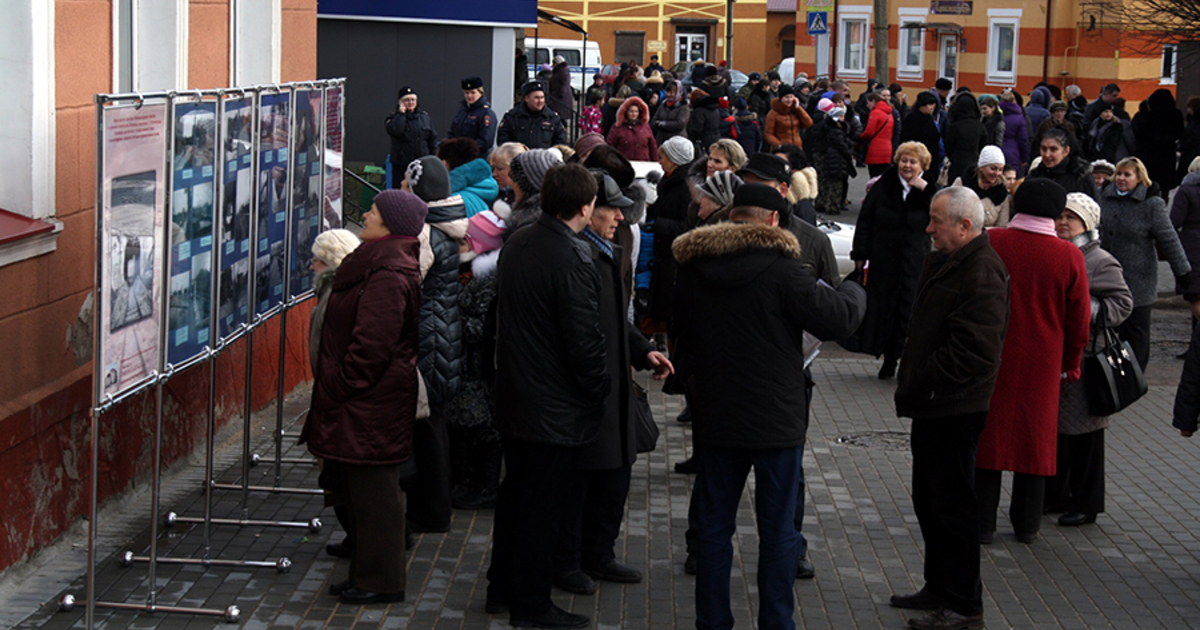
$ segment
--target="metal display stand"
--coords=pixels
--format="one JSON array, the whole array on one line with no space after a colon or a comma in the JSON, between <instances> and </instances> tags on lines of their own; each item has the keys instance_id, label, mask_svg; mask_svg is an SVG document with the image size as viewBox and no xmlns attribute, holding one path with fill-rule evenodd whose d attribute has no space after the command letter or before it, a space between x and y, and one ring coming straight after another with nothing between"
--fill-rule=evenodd
<instances>
[{"instance_id":1,"label":"metal display stand","mask_svg":"<svg viewBox=\"0 0 1200 630\"><path fill-rule=\"evenodd\" d=\"M216 616L232 624L240 619L240 609L232 605L222 609L159 605L157 598L159 587L157 569L158 563L214 567L274 568L279 574L289 572L292 563L285 557L273 561L212 558L211 527L217 525L303 527L316 534L322 527L318 517L305 522L253 520L249 518L249 491L307 494L322 494L320 489L280 488L282 463L293 463L282 458L284 378L287 342L286 312L312 294L291 296L285 281L285 303L270 312L256 316L252 307L250 320L223 339L216 335L218 311L213 270L220 270L209 258L209 342L193 356L175 365L167 364L167 314L171 308L170 265L152 271L160 276L157 362L152 369L118 392L108 393L101 360L105 338L102 334L105 299L96 299L93 321L94 356L98 358L94 372L93 404L90 411L91 479L88 512L86 599L67 593L58 600L60 611L72 611L77 604L86 604L85 628L95 628L95 608L137 611L149 614L158 612ZM151 490L150 546L146 557L127 550L118 559L123 568L142 561L148 564L148 591L145 603L99 601L96 589L97 520L99 501L100 417L131 398L154 387L155 421ZM207 411L204 504L204 517L194 518L168 513L162 523L168 527L180 522L202 524L203 558L178 558L159 555L159 522L162 468L164 385L178 373L207 362L209 379ZM256 463L250 454L254 330L278 312L280 316L280 341L275 442L275 487L267 488L249 485L249 468ZM216 358L242 335L246 338L245 397L242 472L241 484L219 484L214 481L215 435ZM247 89L97 95L97 165L96 210L97 250L95 284L98 297L111 289L104 280L109 246L106 237L106 109L118 106L141 108L149 100L166 111L165 133L169 149L173 149L175 99L222 98L227 92L244 94L291 89L291 84ZM236 489L242 492L241 519L213 517L213 489ZM167 188L162 230L155 251L166 250L163 262L171 253L171 190ZM299 84L314 89L343 85L344 79ZM287 267L291 226L285 217L285 250L283 266ZM247 302L253 301L257 273L249 273ZM174 150L166 151L165 172L170 174ZM246 226L253 244L257 220ZM214 209L211 221L215 236L219 215ZM257 206L258 196L252 187L251 209ZM255 148L259 142L258 125L253 123ZM258 151L254 151L252 171L257 171ZM214 130L222 127L220 114L214 121ZM221 190L223 177L213 183ZM254 98L252 108L257 111L258 98ZM319 197L324 200L323 178ZM296 462L311 465L309 459Z\"/></svg>"}]
</instances>

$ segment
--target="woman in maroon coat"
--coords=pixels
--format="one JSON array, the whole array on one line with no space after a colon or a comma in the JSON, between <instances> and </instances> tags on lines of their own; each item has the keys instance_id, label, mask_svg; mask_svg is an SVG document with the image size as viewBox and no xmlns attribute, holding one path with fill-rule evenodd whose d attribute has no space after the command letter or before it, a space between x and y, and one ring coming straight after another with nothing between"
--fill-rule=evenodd
<instances>
[{"instance_id":1,"label":"woman in maroon coat","mask_svg":"<svg viewBox=\"0 0 1200 630\"><path fill-rule=\"evenodd\" d=\"M1080 377L1080 361L1089 333L1091 306L1085 261L1078 247L1057 237L1054 221L1066 207L1066 190L1049 179L1029 178L1013 194L1013 217L1007 228L987 230L992 245L1007 267L1010 277L1010 318L997 381L984 430L979 440L976 461L976 490L979 501L981 543L990 544L994 535L1001 484L1001 471L1015 472L1009 516L1019 541L1028 544L1036 539L1042 516L1046 478L1056 474L1058 411L1062 379L1072 383Z\"/></svg>"},{"instance_id":2,"label":"woman in maroon coat","mask_svg":"<svg viewBox=\"0 0 1200 630\"><path fill-rule=\"evenodd\" d=\"M657 143L649 125L649 108L641 98L630 95L620 106L617 113L616 121L608 132L607 143L616 149L630 161L650 161L657 162L659 158Z\"/></svg>"},{"instance_id":3,"label":"woman in maroon coat","mask_svg":"<svg viewBox=\"0 0 1200 630\"><path fill-rule=\"evenodd\" d=\"M427 211L425 203L411 193L395 189L382 192L364 218L361 246L345 258L336 272L325 316L306 436L310 451L330 464L322 473L322 487L342 495L348 505L355 546L348 579L330 588L348 605L403 601L406 582L404 535L404 497L399 488L401 465L409 460L417 401L416 365L420 303L419 236Z\"/></svg>"}]
</instances>

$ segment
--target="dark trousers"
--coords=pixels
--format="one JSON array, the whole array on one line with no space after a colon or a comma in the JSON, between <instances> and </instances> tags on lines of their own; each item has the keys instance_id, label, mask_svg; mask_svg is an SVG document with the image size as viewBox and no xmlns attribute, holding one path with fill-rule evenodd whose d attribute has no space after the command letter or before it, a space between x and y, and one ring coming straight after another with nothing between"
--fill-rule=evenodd
<instances>
[{"instance_id":1,"label":"dark trousers","mask_svg":"<svg viewBox=\"0 0 1200 630\"><path fill-rule=\"evenodd\" d=\"M913 460L912 498L925 545L925 589L941 598L951 610L969 616L982 613L982 597L980 573L979 507L975 489L975 459L978 440L986 422L987 412L932 419L913 419L911 436Z\"/></svg>"},{"instance_id":2,"label":"dark trousers","mask_svg":"<svg viewBox=\"0 0 1200 630\"><path fill-rule=\"evenodd\" d=\"M548 611L552 604L550 596L554 572L554 552L564 505L577 490L576 463L578 448L535 443L505 438L504 451L506 474L499 488L493 528L492 560L488 572L488 600L508 602L512 617L533 617Z\"/></svg>"},{"instance_id":3,"label":"dark trousers","mask_svg":"<svg viewBox=\"0 0 1200 630\"><path fill-rule=\"evenodd\" d=\"M1104 512L1105 504L1104 465L1104 429L1076 435L1059 434L1057 444L1057 474L1048 480L1047 497L1053 497L1063 512L1093 514Z\"/></svg>"},{"instance_id":4,"label":"dark trousers","mask_svg":"<svg viewBox=\"0 0 1200 630\"><path fill-rule=\"evenodd\" d=\"M699 516L695 602L697 630L730 629L734 624L730 601L730 578L732 563L732 537L735 532L738 507L751 467L756 474L755 505L759 538L757 583L759 598L759 628L763 630L794 629L793 612L795 608L793 586L798 558L798 537L793 523L801 463L802 447L779 449L736 449L706 444L695 483L694 499Z\"/></svg>"},{"instance_id":5,"label":"dark trousers","mask_svg":"<svg viewBox=\"0 0 1200 630\"><path fill-rule=\"evenodd\" d=\"M431 406L431 417L415 421L413 429L413 450L416 467L416 474L409 497L407 520L431 530L443 530L449 527L452 515L451 480L449 441L444 405Z\"/></svg>"},{"instance_id":6,"label":"dark trousers","mask_svg":"<svg viewBox=\"0 0 1200 630\"><path fill-rule=\"evenodd\" d=\"M354 552L351 562L349 576L360 589L380 593L396 593L406 589L404 510L404 496L399 486L400 465L358 465L341 463L338 468L346 501L348 521L347 533L354 540Z\"/></svg>"},{"instance_id":7,"label":"dark trousers","mask_svg":"<svg viewBox=\"0 0 1200 630\"><path fill-rule=\"evenodd\" d=\"M624 518L626 501L630 487L631 465L614 469L602 470L579 470L576 474L577 483L574 490L564 503L555 556L555 573L559 574L584 568L600 568L615 559L614 547Z\"/></svg>"},{"instance_id":8,"label":"dark trousers","mask_svg":"<svg viewBox=\"0 0 1200 630\"><path fill-rule=\"evenodd\" d=\"M869 177L873 178L883 174L887 170L891 163L886 164L868 164L867 166Z\"/></svg>"},{"instance_id":9,"label":"dark trousers","mask_svg":"<svg viewBox=\"0 0 1200 630\"><path fill-rule=\"evenodd\" d=\"M1048 477L1014 472L1012 495L1009 511L1010 522L1017 534L1036 534L1040 529L1045 493L1045 483ZM979 503L981 532L992 532L996 531L997 513L1001 491L1002 471L975 469L975 488Z\"/></svg>"},{"instance_id":10,"label":"dark trousers","mask_svg":"<svg viewBox=\"0 0 1200 630\"><path fill-rule=\"evenodd\" d=\"M1122 339L1129 342L1144 371L1148 364L1150 353L1150 339L1152 306L1133 307L1131 315L1120 325L1116 329Z\"/></svg>"}]
</instances>

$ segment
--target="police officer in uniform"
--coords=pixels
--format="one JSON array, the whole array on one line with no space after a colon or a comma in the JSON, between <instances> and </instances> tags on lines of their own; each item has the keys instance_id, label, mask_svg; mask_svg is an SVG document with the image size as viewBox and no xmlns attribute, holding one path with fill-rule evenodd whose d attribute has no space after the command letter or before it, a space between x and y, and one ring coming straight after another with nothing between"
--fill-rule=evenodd
<instances>
[{"instance_id":1,"label":"police officer in uniform","mask_svg":"<svg viewBox=\"0 0 1200 630\"><path fill-rule=\"evenodd\" d=\"M522 87L523 100L506 113L501 121L497 137L497 143L515 142L522 143L531 149L538 148L547 149L559 144L567 144L567 136L561 119L556 112L546 106L545 89L540 81L530 81Z\"/></svg>"},{"instance_id":2,"label":"police officer in uniform","mask_svg":"<svg viewBox=\"0 0 1200 630\"><path fill-rule=\"evenodd\" d=\"M480 157L486 160L495 142L497 117L484 94L482 79L476 75L462 79L461 83L464 99L461 106L452 123L447 138L465 137L475 140L480 150Z\"/></svg>"}]
</instances>

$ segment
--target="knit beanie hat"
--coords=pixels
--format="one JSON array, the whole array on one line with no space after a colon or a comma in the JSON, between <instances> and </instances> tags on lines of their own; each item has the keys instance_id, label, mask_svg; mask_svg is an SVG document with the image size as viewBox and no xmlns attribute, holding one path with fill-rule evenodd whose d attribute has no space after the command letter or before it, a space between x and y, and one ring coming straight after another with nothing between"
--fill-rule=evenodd
<instances>
[{"instance_id":1,"label":"knit beanie hat","mask_svg":"<svg viewBox=\"0 0 1200 630\"><path fill-rule=\"evenodd\" d=\"M423 228L428 209L427 204L414 194L398 189L388 189L375 196L374 203L391 235L417 237Z\"/></svg>"},{"instance_id":2,"label":"knit beanie hat","mask_svg":"<svg viewBox=\"0 0 1200 630\"><path fill-rule=\"evenodd\" d=\"M828 113L831 118L835 119L840 119L846 114L847 110L845 107L836 106L831 108Z\"/></svg>"},{"instance_id":3,"label":"knit beanie hat","mask_svg":"<svg viewBox=\"0 0 1200 630\"><path fill-rule=\"evenodd\" d=\"M1073 192L1067 194L1066 208L1078 216L1084 224L1085 230L1090 231L1096 228L1100 220L1101 211L1099 205L1090 196L1083 193Z\"/></svg>"},{"instance_id":4,"label":"knit beanie hat","mask_svg":"<svg viewBox=\"0 0 1200 630\"><path fill-rule=\"evenodd\" d=\"M1115 173L1115 166L1106 160L1100 159L1091 163L1092 173L1104 173L1111 176Z\"/></svg>"},{"instance_id":5,"label":"knit beanie hat","mask_svg":"<svg viewBox=\"0 0 1200 630\"><path fill-rule=\"evenodd\" d=\"M318 234L313 243L312 248L313 256L330 267L335 268L339 266L346 255L353 251L361 242L357 235L347 229L332 229Z\"/></svg>"},{"instance_id":6,"label":"knit beanie hat","mask_svg":"<svg viewBox=\"0 0 1200 630\"><path fill-rule=\"evenodd\" d=\"M708 177L698 188L701 193L717 202L720 208L726 207L733 203L736 191L743 185L742 179L730 171L719 171Z\"/></svg>"},{"instance_id":7,"label":"knit beanie hat","mask_svg":"<svg viewBox=\"0 0 1200 630\"><path fill-rule=\"evenodd\" d=\"M504 220L491 210L485 210L469 218L466 234L466 238L473 252L480 254L500 248L503 242L503 237L508 228Z\"/></svg>"},{"instance_id":8,"label":"knit beanie hat","mask_svg":"<svg viewBox=\"0 0 1200 630\"><path fill-rule=\"evenodd\" d=\"M531 149L513 158L510 164L510 176L526 196L531 196L540 192L544 179L546 171L553 166L564 163L558 150L540 149Z\"/></svg>"},{"instance_id":9,"label":"knit beanie hat","mask_svg":"<svg viewBox=\"0 0 1200 630\"><path fill-rule=\"evenodd\" d=\"M1067 193L1060 185L1048 178L1026 178L1017 189L1012 198L1012 204L1013 212L1038 217L1054 219L1058 218L1066 206Z\"/></svg>"},{"instance_id":10,"label":"knit beanie hat","mask_svg":"<svg viewBox=\"0 0 1200 630\"><path fill-rule=\"evenodd\" d=\"M817 110L828 113L830 109L832 109L834 105L832 101L828 98L821 98L818 102L817 106Z\"/></svg>"},{"instance_id":11,"label":"knit beanie hat","mask_svg":"<svg viewBox=\"0 0 1200 630\"><path fill-rule=\"evenodd\" d=\"M591 132L581 136L575 143L573 147L577 155L585 155L589 153L597 147L606 144L604 137L600 134L595 132Z\"/></svg>"},{"instance_id":12,"label":"knit beanie hat","mask_svg":"<svg viewBox=\"0 0 1200 630\"><path fill-rule=\"evenodd\" d=\"M695 148L693 143L687 139L681 136L674 136L669 139L660 146L660 151L666 154L669 160L673 163L680 166L690 164L694 158L695 152Z\"/></svg>"},{"instance_id":13,"label":"knit beanie hat","mask_svg":"<svg viewBox=\"0 0 1200 630\"><path fill-rule=\"evenodd\" d=\"M739 97L735 100L734 105L737 111L740 112L744 111L748 109L748 104L744 97Z\"/></svg>"},{"instance_id":14,"label":"knit beanie hat","mask_svg":"<svg viewBox=\"0 0 1200 630\"><path fill-rule=\"evenodd\" d=\"M794 95L794 89L791 85L783 84L778 87L778 97L781 98L787 95Z\"/></svg>"},{"instance_id":15,"label":"knit beanie hat","mask_svg":"<svg viewBox=\"0 0 1200 630\"><path fill-rule=\"evenodd\" d=\"M416 159L409 164L406 170L405 176L411 191L427 203L438 200L444 199L452 195L452 189L448 170L442 160L435 156L429 155Z\"/></svg>"},{"instance_id":16,"label":"knit beanie hat","mask_svg":"<svg viewBox=\"0 0 1200 630\"><path fill-rule=\"evenodd\" d=\"M1005 157L1001 148L994 145L987 145L981 150L977 164L980 167L987 165L996 164L1003 166L1006 162Z\"/></svg>"}]
</instances>

